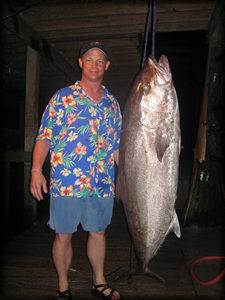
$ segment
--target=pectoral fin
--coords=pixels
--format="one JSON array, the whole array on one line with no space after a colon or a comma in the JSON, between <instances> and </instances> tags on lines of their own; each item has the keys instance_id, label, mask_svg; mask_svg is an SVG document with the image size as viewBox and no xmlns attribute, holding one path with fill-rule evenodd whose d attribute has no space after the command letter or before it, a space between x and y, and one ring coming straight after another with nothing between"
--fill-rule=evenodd
<instances>
[{"instance_id":1,"label":"pectoral fin","mask_svg":"<svg viewBox=\"0 0 225 300\"><path fill-rule=\"evenodd\" d=\"M157 155L158 158L161 163L164 154L166 150L169 146L169 138L166 130L165 129L160 127L160 128L157 129L155 143L155 148Z\"/></svg>"},{"instance_id":2,"label":"pectoral fin","mask_svg":"<svg viewBox=\"0 0 225 300\"><path fill-rule=\"evenodd\" d=\"M178 217L175 210L174 211L173 218L170 224L168 231L168 233L171 231L173 231L179 239L181 236L181 231L179 222Z\"/></svg>"}]
</instances>

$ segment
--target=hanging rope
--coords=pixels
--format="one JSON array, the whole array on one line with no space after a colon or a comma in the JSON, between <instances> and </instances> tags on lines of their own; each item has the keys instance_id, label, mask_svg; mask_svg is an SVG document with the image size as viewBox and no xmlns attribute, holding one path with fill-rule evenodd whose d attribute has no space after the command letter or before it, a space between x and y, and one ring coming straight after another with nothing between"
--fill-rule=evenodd
<instances>
[{"instance_id":1,"label":"hanging rope","mask_svg":"<svg viewBox=\"0 0 225 300\"><path fill-rule=\"evenodd\" d=\"M149 28L150 20L151 16L152 4L152 0L150 0L149 5L149 9L147 21L146 31L145 38L144 50L142 63L142 67L143 67L145 62L147 49L148 40Z\"/></svg>"},{"instance_id":2,"label":"hanging rope","mask_svg":"<svg viewBox=\"0 0 225 300\"><path fill-rule=\"evenodd\" d=\"M152 14L152 53L151 53L154 57L155 55L155 36L156 18L156 0L150 0L149 3L149 9L147 21L146 31L145 38L144 50L143 57L142 66L143 68L146 59L146 55L148 42L149 28L151 16ZM153 7L153 14L152 11L152 5Z\"/></svg>"},{"instance_id":3,"label":"hanging rope","mask_svg":"<svg viewBox=\"0 0 225 300\"><path fill-rule=\"evenodd\" d=\"M155 40L156 24L156 0L153 0L153 15L152 30L152 53L151 53L154 58L155 56Z\"/></svg>"}]
</instances>

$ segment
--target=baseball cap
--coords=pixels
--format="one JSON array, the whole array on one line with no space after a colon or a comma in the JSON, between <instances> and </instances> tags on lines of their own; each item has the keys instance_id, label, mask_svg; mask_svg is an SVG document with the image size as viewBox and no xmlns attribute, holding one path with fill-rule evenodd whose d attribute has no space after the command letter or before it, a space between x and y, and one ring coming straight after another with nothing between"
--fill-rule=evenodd
<instances>
[{"instance_id":1,"label":"baseball cap","mask_svg":"<svg viewBox=\"0 0 225 300\"><path fill-rule=\"evenodd\" d=\"M103 43L99 41L95 40L96 41L90 41L84 44L81 49L80 52L80 57L81 57L85 54L90 50L95 48L101 50L105 55L108 60L108 51L107 46Z\"/></svg>"}]
</instances>

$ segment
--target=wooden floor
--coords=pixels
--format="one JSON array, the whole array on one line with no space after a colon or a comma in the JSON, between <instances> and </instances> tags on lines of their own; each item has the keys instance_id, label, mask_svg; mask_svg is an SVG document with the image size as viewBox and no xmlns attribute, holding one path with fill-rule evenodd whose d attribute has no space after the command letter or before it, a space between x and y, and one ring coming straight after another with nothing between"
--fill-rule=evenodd
<instances>
[{"instance_id":1,"label":"wooden floor","mask_svg":"<svg viewBox=\"0 0 225 300\"><path fill-rule=\"evenodd\" d=\"M182 228L182 237L179 239L171 232L158 253L151 261L149 265L150 269L165 279L166 283L162 283L154 279L140 276L133 277L130 284L126 278L120 279L114 283L114 279L130 269L130 259L131 243L121 204L115 203L114 212L112 223L107 230L107 253L105 269L107 280L115 286L123 295L125 299L197 299L225 299L225 278L210 286L203 286L197 283L191 275L190 270L191 263L200 257L225 255L223 242L224 238L223 228ZM57 279L51 256L51 247L54 234L46 232L45 225L47 220L46 216L2 248L1 263L1 284L3 291L0 295L0 299L15 300L21 299L26 300L30 299L34 300L43 299L49 300L54 297L57 286ZM95 299L90 293L91 269L85 253L87 235L80 227L78 231L73 237L74 257L69 275L73 299ZM212 261L199 263L195 268L196 275L203 281L209 281L216 277L225 266L225 260L221 261Z\"/></svg>"}]
</instances>

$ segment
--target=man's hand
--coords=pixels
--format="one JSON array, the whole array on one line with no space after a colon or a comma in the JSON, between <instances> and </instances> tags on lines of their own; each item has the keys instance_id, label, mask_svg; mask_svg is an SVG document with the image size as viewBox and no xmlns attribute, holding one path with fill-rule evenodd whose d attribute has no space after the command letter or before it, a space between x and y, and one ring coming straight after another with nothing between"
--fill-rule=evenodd
<instances>
[{"instance_id":1,"label":"man's hand","mask_svg":"<svg viewBox=\"0 0 225 300\"><path fill-rule=\"evenodd\" d=\"M44 140L37 140L34 147L33 154L33 162L32 166L33 172L31 172L30 191L32 194L38 201L43 200L42 190L42 188L45 193L49 192L47 190L47 182L45 178L42 173L41 169L43 165L49 150L50 146L50 141Z\"/></svg>"},{"instance_id":2,"label":"man's hand","mask_svg":"<svg viewBox=\"0 0 225 300\"><path fill-rule=\"evenodd\" d=\"M32 194L38 201L43 200L42 189L46 194L48 192L47 187L47 182L45 178L42 173L42 171L34 171L36 172L31 172L30 190L30 191Z\"/></svg>"}]
</instances>

